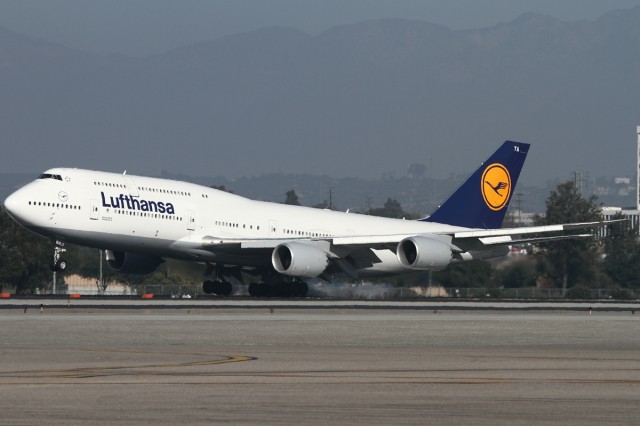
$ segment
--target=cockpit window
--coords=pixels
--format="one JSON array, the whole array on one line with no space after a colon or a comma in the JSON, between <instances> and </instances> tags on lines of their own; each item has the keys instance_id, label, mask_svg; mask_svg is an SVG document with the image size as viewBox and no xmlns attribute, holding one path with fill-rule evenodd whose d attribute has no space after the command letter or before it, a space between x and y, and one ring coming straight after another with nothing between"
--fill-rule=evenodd
<instances>
[{"instance_id":1,"label":"cockpit window","mask_svg":"<svg viewBox=\"0 0 640 426\"><path fill-rule=\"evenodd\" d=\"M59 175L43 173L43 174L40 175L39 179L53 179L62 181L62 177Z\"/></svg>"}]
</instances>

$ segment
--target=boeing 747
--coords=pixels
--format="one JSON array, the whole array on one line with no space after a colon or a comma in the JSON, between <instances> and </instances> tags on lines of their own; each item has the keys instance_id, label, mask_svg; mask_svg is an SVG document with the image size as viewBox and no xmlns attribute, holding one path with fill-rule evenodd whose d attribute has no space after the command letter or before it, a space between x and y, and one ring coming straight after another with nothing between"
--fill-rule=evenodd
<instances>
[{"instance_id":1,"label":"boeing 747","mask_svg":"<svg viewBox=\"0 0 640 426\"><path fill-rule=\"evenodd\" d=\"M150 273L167 258L206 263L212 279L204 281L203 292L227 295L232 293L231 277L241 278L240 270L254 275L262 281L249 284L249 294L256 296L273 294L304 296L308 292L304 279L319 277L328 280L337 273L356 278L386 276L426 270L440 270L455 262L506 254L508 245L576 237L562 234L569 229L594 227L598 223L581 223L500 229L530 145L507 140L460 188L429 217L418 220L393 219L252 200L208 187L180 181L70 168L53 168L10 195L4 202L5 209L16 222L32 231L55 241L54 267L59 270L67 268L62 253L67 242L105 250L107 264L115 271L134 273Z\"/></svg>"}]
</instances>

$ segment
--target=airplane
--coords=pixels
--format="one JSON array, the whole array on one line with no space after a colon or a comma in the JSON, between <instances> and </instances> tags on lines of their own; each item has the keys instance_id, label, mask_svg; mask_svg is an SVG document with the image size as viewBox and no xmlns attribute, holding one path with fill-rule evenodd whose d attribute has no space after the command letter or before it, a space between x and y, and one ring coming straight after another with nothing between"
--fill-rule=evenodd
<instances>
[{"instance_id":1,"label":"airplane","mask_svg":"<svg viewBox=\"0 0 640 426\"><path fill-rule=\"evenodd\" d=\"M16 222L29 230L55 241L53 269L66 270L67 264L62 256L66 242L105 250L106 262L113 271L148 274L168 258L198 262L208 265L202 290L207 294L230 295L233 289L229 279L243 280L242 271L263 281L250 283L248 289L251 296L305 297L309 288L304 280L318 277L330 281L334 275L346 275L354 279L395 275L417 271L440 270L455 262L507 255L508 245L592 236L590 234L558 235L569 230L599 226L603 222L590 222L516 228L501 228L508 206L530 146L526 143L506 141L430 216L417 220L394 219L253 200L212 188L181 181L71 168L53 168L42 173L39 178L14 192L4 202L5 210Z\"/></svg>"}]
</instances>

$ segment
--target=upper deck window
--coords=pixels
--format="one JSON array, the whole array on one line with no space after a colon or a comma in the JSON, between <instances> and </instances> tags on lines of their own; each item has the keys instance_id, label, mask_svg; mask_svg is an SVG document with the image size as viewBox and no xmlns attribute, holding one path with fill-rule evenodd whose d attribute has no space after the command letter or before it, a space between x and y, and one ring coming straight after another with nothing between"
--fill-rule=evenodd
<instances>
[{"instance_id":1,"label":"upper deck window","mask_svg":"<svg viewBox=\"0 0 640 426\"><path fill-rule=\"evenodd\" d=\"M39 179L53 179L62 181L62 179L60 175L50 174L44 173L40 175Z\"/></svg>"}]
</instances>

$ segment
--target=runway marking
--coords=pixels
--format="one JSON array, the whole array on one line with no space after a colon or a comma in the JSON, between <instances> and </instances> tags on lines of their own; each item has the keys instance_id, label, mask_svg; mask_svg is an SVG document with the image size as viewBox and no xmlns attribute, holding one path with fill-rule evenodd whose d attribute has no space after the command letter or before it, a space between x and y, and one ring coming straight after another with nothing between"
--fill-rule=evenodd
<instances>
[{"instance_id":1,"label":"runway marking","mask_svg":"<svg viewBox=\"0 0 640 426\"><path fill-rule=\"evenodd\" d=\"M80 379L111 376L115 375L110 373L121 373L120 375L135 375L139 376L146 375L186 375L183 373L174 373L139 371L126 371L129 370L146 370L155 368L160 369L192 367L195 366L208 366L249 361L256 360L256 357L246 356L223 356L219 355L222 359L195 361L133 365L120 365L101 367L97 366L93 367L82 367L59 369L21 370L15 371L0 371L0 377L5 378L19 378L17 377ZM216 356L211 354L193 353L184 352L176 353L120 350L73 349L79 351L96 352L105 353L109 352L116 353L132 353L161 355ZM201 372L197 375L203 375Z\"/></svg>"},{"instance_id":2,"label":"runway marking","mask_svg":"<svg viewBox=\"0 0 640 426\"><path fill-rule=\"evenodd\" d=\"M125 365L91 366L91 361L78 361L87 367L7 371L0 371L0 385L69 385L73 384L96 385L128 384L133 385L149 384L230 385L316 384L321 385L391 385L396 384L413 386L430 385L490 385L532 383L560 383L582 385L640 385L640 379L630 378L574 378L572 373L584 371L578 368L472 368L448 369L351 369L251 371L241 372L219 371L203 368L184 370L193 367L203 367L257 360L257 357L234 355L218 355L210 353L179 351L154 351L119 349L72 348L60 352L119 353L172 357L188 357L192 360L180 362L156 362L132 366L130 358ZM598 358L583 358L502 356L505 358L530 358L555 360L564 359L576 361L602 361ZM526 377L529 373L544 372L563 373L547 378ZM606 368L610 372L636 372L640 369L624 368ZM134 377L149 377L149 381L142 382ZM514 372L525 377L510 377ZM477 358L492 358L479 355L473 355ZM632 360L609 359L615 361L636 361ZM193 360L194 356L207 359ZM116 379L110 382L104 378ZM114 365L118 361L110 360Z\"/></svg>"},{"instance_id":3,"label":"runway marking","mask_svg":"<svg viewBox=\"0 0 640 426\"><path fill-rule=\"evenodd\" d=\"M87 371L94 371L101 372L130 370L139 369L162 368L188 367L193 366L205 366L230 363L248 361L257 359L257 358L245 356L228 356L224 359L218 360L199 361L176 363L153 364L137 366L123 366L101 367L89 367L64 370L52 370L47 372L58 373L67 373ZM60 377L67 378L77 378L100 377L109 376L109 374L101 374L64 375ZM126 374L131 375L173 375L170 373L161 373L159 372L153 373L141 371L142 372L131 372Z\"/></svg>"}]
</instances>

